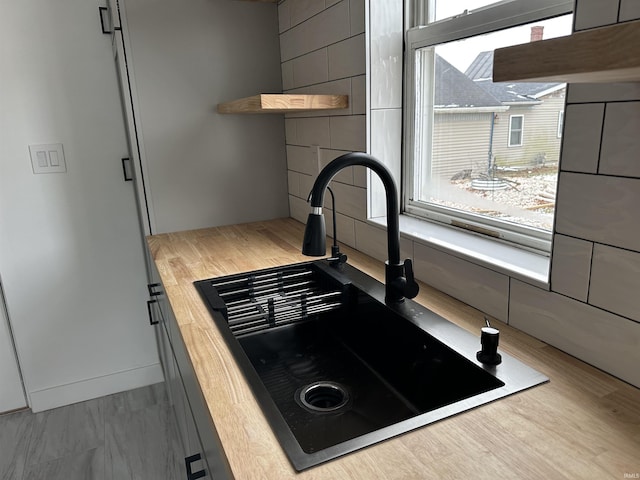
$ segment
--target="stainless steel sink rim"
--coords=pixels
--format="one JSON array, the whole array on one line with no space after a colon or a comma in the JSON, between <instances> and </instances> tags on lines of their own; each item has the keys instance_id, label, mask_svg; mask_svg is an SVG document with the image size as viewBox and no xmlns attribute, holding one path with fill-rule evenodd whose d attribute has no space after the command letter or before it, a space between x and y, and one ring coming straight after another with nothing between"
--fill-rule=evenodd
<instances>
[{"instance_id":1,"label":"stainless steel sink rim","mask_svg":"<svg viewBox=\"0 0 640 480\"><path fill-rule=\"evenodd\" d=\"M318 381L303 387L296 396L298 403L311 412L322 413L333 413L346 407L349 402L350 397L346 388L338 383L330 381ZM329 406L320 406L316 404L318 399L327 399L331 401L335 400L335 403Z\"/></svg>"}]
</instances>

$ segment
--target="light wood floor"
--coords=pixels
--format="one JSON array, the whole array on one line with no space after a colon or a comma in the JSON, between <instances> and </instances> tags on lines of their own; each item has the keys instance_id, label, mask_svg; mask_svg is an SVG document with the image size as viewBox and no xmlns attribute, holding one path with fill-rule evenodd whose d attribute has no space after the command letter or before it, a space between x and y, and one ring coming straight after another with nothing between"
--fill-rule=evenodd
<instances>
[{"instance_id":1,"label":"light wood floor","mask_svg":"<svg viewBox=\"0 0 640 480\"><path fill-rule=\"evenodd\" d=\"M34 414L28 411L0 416L0 480L176 480L184 478L183 465L173 413L167 401L164 384L151 386Z\"/></svg>"}]
</instances>

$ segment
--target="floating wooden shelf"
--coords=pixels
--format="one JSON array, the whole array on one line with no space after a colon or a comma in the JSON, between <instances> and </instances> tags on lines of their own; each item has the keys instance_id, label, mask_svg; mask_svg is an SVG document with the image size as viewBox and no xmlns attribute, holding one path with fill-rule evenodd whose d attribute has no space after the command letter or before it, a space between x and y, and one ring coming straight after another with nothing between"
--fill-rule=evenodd
<instances>
[{"instance_id":1,"label":"floating wooden shelf","mask_svg":"<svg viewBox=\"0 0 640 480\"><path fill-rule=\"evenodd\" d=\"M494 50L493 82L574 82L587 83L640 81L640 20L578 32L569 36L534 42Z\"/></svg>"},{"instance_id":2,"label":"floating wooden shelf","mask_svg":"<svg viewBox=\"0 0 640 480\"><path fill-rule=\"evenodd\" d=\"M248 114L271 113L290 113L304 111L315 111L320 110L343 109L349 106L348 95L323 95L301 94L260 94L254 96L218 104L217 109L218 113L229 114Z\"/></svg>"}]
</instances>

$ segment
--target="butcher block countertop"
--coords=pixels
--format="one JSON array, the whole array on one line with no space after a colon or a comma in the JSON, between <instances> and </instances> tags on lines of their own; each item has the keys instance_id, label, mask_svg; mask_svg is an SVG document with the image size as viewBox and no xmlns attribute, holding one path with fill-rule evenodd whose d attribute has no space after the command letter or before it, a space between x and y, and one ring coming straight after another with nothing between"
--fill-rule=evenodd
<instances>
[{"instance_id":1,"label":"butcher block countertop","mask_svg":"<svg viewBox=\"0 0 640 480\"><path fill-rule=\"evenodd\" d=\"M148 243L179 326L204 396L233 473L237 479L367 479L607 479L640 478L640 390L496 320L491 323L501 329L500 349L550 377L550 382L372 446L299 473L292 468L231 354L192 282L197 280L310 260L299 252L304 226L291 218L270 221L148 236ZM481 312L421 283L417 301L441 316L477 334L484 323ZM351 264L379 280L383 279L383 263L346 247L342 247Z\"/></svg>"}]
</instances>

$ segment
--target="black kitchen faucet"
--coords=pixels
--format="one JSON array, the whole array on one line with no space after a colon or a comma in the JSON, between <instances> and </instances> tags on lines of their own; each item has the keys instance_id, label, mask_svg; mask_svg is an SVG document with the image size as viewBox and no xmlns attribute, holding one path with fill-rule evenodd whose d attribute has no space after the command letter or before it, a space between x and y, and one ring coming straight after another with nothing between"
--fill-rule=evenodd
<instances>
[{"instance_id":1,"label":"black kitchen faucet","mask_svg":"<svg viewBox=\"0 0 640 480\"><path fill-rule=\"evenodd\" d=\"M302 248L302 253L309 256L324 256L326 252L326 234L325 221L322 209L325 191L330 181L339 171L348 166L361 165L369 168L378 174L382 181L385 188L387 213L387 225L388 259L385 263L385 302L390 303L402 302L405 298L414 298L418 293L419 287L414 277L411 259L400 261L399 208L397 189L391 173L385 165L375 158L365 153L354 152L343 155L330 162L319 174L311 190L309 202L312 209L307 221Z\"/></svg>"}]
</instances>

